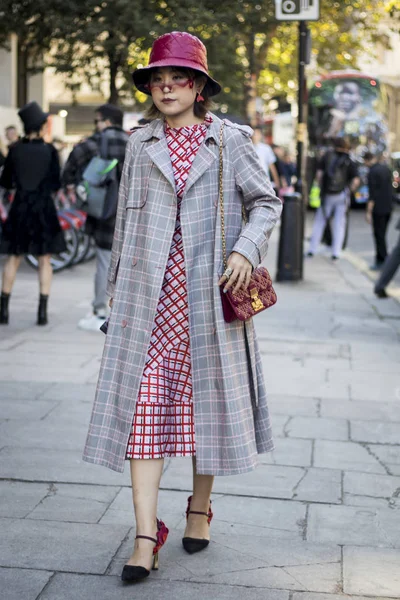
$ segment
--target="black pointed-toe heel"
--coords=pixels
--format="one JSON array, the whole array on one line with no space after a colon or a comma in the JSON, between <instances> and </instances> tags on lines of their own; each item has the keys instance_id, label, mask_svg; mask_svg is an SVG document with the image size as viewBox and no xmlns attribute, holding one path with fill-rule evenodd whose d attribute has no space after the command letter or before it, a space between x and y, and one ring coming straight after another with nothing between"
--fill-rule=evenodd
<instances>
[{"instance_id":1,"label":"black pointed-toe heel","mask_svg":"<svg viewBox=\"0 0 400 600\"><path fill-rule=\"evenodd\" d=\"M193 554L202 550L206 548L209 544L209 539L202 539L187 537L183 537L182 542L183 546L186 552ZM188 506L186 512L186 518L187 520L190 514L195 514L202 515L206 516L208 521L208 525L210 525L213 517L213 513L211 507L211 499L210 501L210 505L208 513L190 510L192 495L188 499Z\"/></svg>"},{"instance_id":2,"label":"black pointed-toe heel","mask_svg":"<svg viewBox=\"0 0 400 600\"><path fill-rule=\"evenodd\" d=\"M169 531L163 522L157 519L157 538L150 537L141 535L137 535L135 539L146 539L152 541L155 545L153 551L153 559L152 570L158 570L159 566L159 559L158 552L165 543L167 539ZM142 580L146 578L150 575L150 571L144 567L133 565L125 565L121 574L122 581L126 583L134 583Z\"/></svg>"}]
</instances>

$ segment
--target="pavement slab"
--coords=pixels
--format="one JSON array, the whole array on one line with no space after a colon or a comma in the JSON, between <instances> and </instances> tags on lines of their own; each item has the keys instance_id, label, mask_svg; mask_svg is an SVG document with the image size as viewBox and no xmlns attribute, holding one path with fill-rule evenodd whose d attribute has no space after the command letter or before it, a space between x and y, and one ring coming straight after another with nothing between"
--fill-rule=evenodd
<instances>
[{"instance_id":1,"label":"pavement slab","mask_svg":"<svg viewBox=\"0 0 400 600\"><path fill-rule=\"evenodd\" d=\"M294 489L303 477L305 473L304 469L299 467L271 465L260 464L254 471L236 476L232 476L225 478L216 478L213 489L217 493L227 493L236 495L251 496L257 496L269 498L292 498ZM175 490L185 490L190 491L191 483L191 463L185 459L177 459L172 460L163 476L161 484L164 488Z\"/></svg>"},{"instance_id":2,"label":"pavement slab","mask_svg":"<svg viewBox=\"0 0 400 600\"><path fill-rule=\"evenodd\" d=\"M48 448L3 447L0 451L0 478L38 482L42 481L58 483L75 483L109 485L130 485L130 477L127 468L123 475L101 467L83 462L82 457L83 446L80 450L65 450L52 448L50 453Z\"/></svg>"},{"instance_id":3,"label":"pavement slab","mask_svg":"<svg viewBox=\"0 0 400 600\"><path fill-rule=\"evenodd\" d=\"M348 423L345 419L303 417L296 416L292 418L285 428L288 437L314 439L323 439L345 441L349 440L349 432Z\"/></svg>"},{"instance_id":4,"label":"pavement slab","mask_svg":"<svg viewBox=\"0 0 400 600\"><path fill-rule=\"evenodd\" d=\"M379 473L386 474L387 470L380 461L369 448L357 443L351 442L346 442L322 440L316 440L315 445L314 466L323 468L342 469L348 471L357 471L371 473Z\"/></svg>"},{"instance_id":5,"label":"pavement slab","mask_svg":"<svg viewBox=\"0 0 400 600\"><path fill-rule=\"evenodd\" d=\"M47 496L53 484L12 481L0 480L0 516L11 518L24 518Z\"/></svg>"},{"instance_id":6,"label":"pavement slab","mask_svg":"<svg viewBox=\"0 0 400 600\"><path fill-rule=\"evenodd\" d=\"M344 578L344 592L352 594L380 595L382 597L395 598L400 596L400 550L375 547L361 548L352 546L344 548L343 572Z\"/></svg>"},{"instance_id":7,"label":"pavement slab","mask_svg":"<svg viewBox=\"0 0 400 600\"><path fill-rule=\"evenodd\" d=\"M130 598L174 600L190 595L191 600L367 600L399 599L400 505L400 383L398 369L400 358L400 303L380 304L372 294L372 282L345 259L333 264L327 253L305 262L304 282L277 282L278 304L255 319L272 420L276 450L260 456L260 467L242 476L216 478L212 497L214 517L211 527L211 541L207 551L190 557L182 548L187 498L193 485L190 459L166 459L159 497L158 514L170 529L168 541L160 553L160 569L138 587L123 586L118 577L134 546L135 526L128 464L123 475L82 461L82 454L105 337L95 332L79 331L74 324L90 309L94 263L82 265L54 276L49 326L36 328L30 297L37 292L37 274L22 266L15 285L11 324L0 333L0 600L52 600ZM267 266L274 274L279 231L272 236Z\"/></svg>"},{"instance_id":8,"label":"pavement slab","mask_svg":"<svg viewBox=\"0 0 400 600\"><path fill-rule=\"evenodd\" d=\"M340 418L353 420L392 422L396 422L400 423L400 403L391 402L393 403L362 401L345 401L338 399L334 400L322 400L320 404L321 417L327 417Z\"/></svg>"},{"instance_id":9,"label":"pavement slab","mask_svg":"<svg viewBox=\"0 0 400 600\"><path fill-rule=\"evenodd\" d=\"M46 586L53 574L52 572L40 570L13 568L0 568L0 600L37 600L40 593Z\"/></svg>"},{"instance_id":10,"label":"pavement slab","mask_svg":"<svg viewBox=\"0 0 400 600\"><path fill-rule=\"evenodd\" d=\"M304 477L299 483L295 489L292 497L298 500L320 503L329 503L336 504L341 503L342 495L342 474L340 470L326 469L311 468L307 469Z\"/></svg>"},{"instance_id":11,"label":"pavement slab","mask_svg":"<svg viewBox=\"0 0 400 600\"><path fill-rule=\"evenodd\" d=\"M50 484L48 493L34 509L28 515L29 519L36 519L48 521L80 522L85 523L95 523L99 522L119 491L119 487L66 484Z\"/></svg>"},{"instance_id":12,"label":"pavement slab","mask_svg":"<svg viewBox=\"0 0 400 600\"><path fill-rule=\"evenodd\" d=\"M383 596L368 596L368 597L357 595L358 596L339 594L325 594L309 592L297 592L292 595L291 600L384 600ZM398 600L395 597L394 600Z\"/></svg>"},{"instance_id":13,"label":"pavement slab","mask_svg":"<svg viewBox=\"0 0 400 600\"><path fill-rule=\"evenodd\" d=\"M307 532L307 540L322 543L330 542L343 545L378 546L389 548L400 548L400 520L398 511L387 508L374 508L347 506L321 505L314 504L309 507L309 512Z\"/></svg>"},{"instance_id":14,"label":"pavement slab","mask_svg":"<svg viewBox=\"0 0 400 600\"><path fill-rule=\"evenodd\" d=\"M314 398L309 398L294 396L288 396L276 394L272 394L268 396L268 402L272 415L301 416L318 416L319 399Z\"/></svg>"},{"instance_id":15,"label":"pavement slab","mask_svg":"<svg viewBox=\"0 0 400 600\"><path fill-rule=\"evenodd\" d=\"M170 529L176 527L184 522L187 503L188 493L166 490L161 489L159 493L158 506L158 513ZM120 489L117 495L104 514L99 522L101 524L118 524L132 526L134 525L134 517L132 495L131 487L125 487ZM214 502L219 496L213 495Z\"/></svg>"},{"instance_id":16,"label":"pavement slab","mask_svg":"<svg viewBox=\"0 0 400 600\"><path fill-rule=\"evenodd\" d=\"M52 387L52 383L48 381L41 383L33 381L22 381L19 379L15 381L9 380L7 376L1 375L0 379L1 383L0 388L0 399L4 399L8 400L14 398L18 400L33 399L40 397L48 390Z\"/></svg>"},{"instance_id":17,"label":"pavement slab","mask_svg":"<svg viewBox=\"0 0 400 600\"><path fill-rule=\"evenodd\" d=\"M6 399L0 399L0 414L4 420L35 421L43 419L58 406L58 401L36 400L28 400L30 399L19 400L14 398Z\"/></svg>"},{"instance_id":18,"label":"pavement slab","mask_svg":"<svg viewBox=\"0 0 400 600\"><path fill-rule=\"evenodd\" d=\"M400 477L352 472L345 472L343 481L344 495L353 496L384 499L390 508L400 508Z\"/></svg>"},{"instance_id":19,"label":"pavement slab","mask_svg":"<svg viewBox=\"0 0 400 600\"><path fill-rule=\"evenodd\" d=\"M274 451L261 455L259 459L261 464L270 464L292 466L307 467L311 466L312 452L312 440L294 439L280 437L275 439L275 447Z\"/></svg>"},{"instance_id":20,"label":"pavement slab","mask_svg":"<svg viewBox=\"0 0 400 600\"><path fill-rule=\"evenodd\" d=\"M400 448L400 422L391 422L365 421L356 420L350 422L350 434L352 440L362 442L384 444L397 444Z\"/></svg>"},{"instance_id":21,"label":"pavement slab","mask_svg":"<svg viewBox=\"0 0 400 600\"><path fill-rule=\"evenodd\" d=\"M205 584L199 584L181 581L168 585L158 577L158 573L152 573L149 580L140 584L140 600L154 600L154 598L162 598L162 600L173 600L190 597L191 600L210 600L214 599L223 600L259 600L260 590L255 588L237 587L231 585ZM120 600L132 599L133 591L132 586L126 586L116 577L101 577L57 574L41 596L39 600L71 600L71 598L79 598L79 600L109 600L117 595ZM289 591L268 590L268 600L289 600Z\"/></svg>"},{"instance_id":22,"label":"pavement slab","mask_svg":"<svg viewBox=\"0 0 400 600\"><path fill-rule=\"evenodd\" d=\"M40 520L1 518L0 523L1 533L0 542L0 566L70 572L100 574L104 573L128 532L129 528L119 525L94 525L83 523L66 523L51 521L38 521Z\"/></svg>"}]
</instances>

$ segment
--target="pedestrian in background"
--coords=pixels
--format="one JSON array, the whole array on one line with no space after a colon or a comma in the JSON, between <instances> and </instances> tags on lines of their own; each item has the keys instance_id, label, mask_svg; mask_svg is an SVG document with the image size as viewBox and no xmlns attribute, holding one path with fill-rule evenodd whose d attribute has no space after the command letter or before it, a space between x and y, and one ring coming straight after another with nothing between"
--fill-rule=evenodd
<instances>
[{"instance_id":1,"label":"pedestrian in background","mask_svg":"<svg viewBox=\"0 0 400 600\"><path fill-rule=\"evenodd\" d=\"M20 140L20 135L19 135L17 127L14 125L10 125L5 128L5 136L7 141L8 149L9 149L16 143Z\"/></svg>"},{"instance_id":2,"label":"pedestrian in background","mask_svg":"<svg viewBox=\"0 0 400 600\"><path fill-rule=\"evenodd\" d=\"M288 187L292 186L297 172L296 166L296 162L294 161L290 152L288 149L284 148L283 151L282 161L282 165L283 175Z\"/></svg>"},{"instance_id":3,"label":"pedestrian in background","mask_svg":"<svg viewBox=\"0 0 400 600\"><path fill-rule=\"evenodd\" d=\"M254 469L258 454L270 451L273 446L262 368L252 320L227 323L223 316L220 285L237 290L248 286L252 272L267 254L268 240L282 207L262 169L250 139L251 129L220 120L208 111L210 97L220 92L221 87L208 73L206 50L201 40L187 33L175 32L163 35L153 43L149 65L132 73L136 88L152 97L151 123L133 134L129 142L121 185L108 288L112 306L97 390L83 459L122 472L125 458L130 462L137 535L133 553L122 573L123 581L134 582L149 576L151 565L157 569L158 553L169 531L157 517L158 491L165 457L184 456L193 458L193 494L188 500L186 528L182 543L188 554L207 548L212 514L210 497L215 475L234 475ZM219 195L220 153L222 152L227 261L229 267L223 272ZM248 215L248 224L242 223L242 204Z\"/></svg>"},{"instance_id":4,"label":"pedestrian in background","mask_svg":"<svg viewBox=\"0 0 400 600\"><path fill-rule=\"evenodd\" d=\"M254 148L264 171L272 180L275 188L279 189L280 182L278 173L276 167L276 157L271 147L263 141L263 132L261 126L255 126L252 138L254 147Z\"/></svg>"},{"instance_id":5,"label":"pedestrian in background","mask_svg":"<svg viewBox=\"0 0 400 600\"><path fill-rule=\"evenodd\" d=\"M79 144L73 149L64 168L62 180L69 193L73 192L75 188L82 180L83 172L94 156L99 155L103 137L107 140L107 155L102 158L118 160L117 171L118 182L121 178L127 142L130 136L122 129L123 119L123 113L117 106L106 104L99 107L95 113L95 121L96 133ZM82 329L98 331L106 318L108 311L108 300L106 292L107 282L107 274L110 262L113 236L114 232L116 215L112 214L108 219L97 219L87 216L85 227L86 234L92 235L96 245L96 268L94 284L94 298L92 304L92 311L78 322L78 327Z\"/></svg>"},{"instance_id":6,"label":"pedestrian in background","mask_svg":"<svg viewBox=\"0 0 400 600\"><path fill-rule=\"evenodd\" d=\"M400 264L400 235L399 235L396 246L392 250L385 260L384 264L382 265L381 270L379 277L374 286L374 291L378 298L387 298L388 295L385 289L395 275L398 268ZM396 230L400 230L400 219L396 226Z\"/></svg>"},{"instance_id":7,"label":"pedestrian in background","mask_svg":"<svg viewBox=\"0 0 400 600\"><path fill-rule=\"evenodd\" d=\"M52 195L61 188L58 154L53 145L43 142L49 113L44 113L36 102L30 102L19 111L19 115L24 125L25 137L21 140L11 144L0 180L0 186L8 190L15 187L16 193L6 221L3 226L0 253L8 255L3 271L0 307L0 324L6 325L9 321L9 300L22 255L33 254L38 256L40 295L37 321L37 325L44 325L48 323L47 306L52 278L51 254L65 251L66 247L63 234L60 227Z\"/></svg>"},{"instance_id":8,"label":"pedestrian in background","mask_svg":"<svg viewBox=\"0 0 400 600\"><path fill-rule=\"evenodd\" d=\"M332 217L334 221L332 236L332 260L338 259L343 245L346 229L347 210L350 204L350 192L354 192L360 184L357 166L349 156L350 144L345 138L337 138L334 143L334 149L328 152L322 157L316 173L316 181L321 190L321 205L317 210L314 221L308 254L311 258L317 251L327 224Z\"/></svg>"},{"instance_id":9,"label":"pedestrian in background","mask_svg":"<svg viewBox=\"0 0 400 600\"><path fill-rule=\"evenodd\" d=\"M388 166L380 162L376 156L369 152L366 152L363 157L366 165L369 169L368 176L368 183L369 199L367 203L366 219L369 224L372 224L375 247L375 263L369 268L372 270L380 270L386 258L387 254L386 234L392 211L393 205L393 199L392 172Z\"/></svg>"},{"instance_id":10,"label":"pedestrian in background","mask_svg":"<svg viewBox=\"0 0 400 600\"><path fill-rule=\"evenodd\" d=\"M287 188L289 184L286 178L284 156L284 149L280 146L276 144L272 144L272 149L276 159L275 165L276 167L279 179L279 186L278 190Z\"/></svg>"}]
</instances>

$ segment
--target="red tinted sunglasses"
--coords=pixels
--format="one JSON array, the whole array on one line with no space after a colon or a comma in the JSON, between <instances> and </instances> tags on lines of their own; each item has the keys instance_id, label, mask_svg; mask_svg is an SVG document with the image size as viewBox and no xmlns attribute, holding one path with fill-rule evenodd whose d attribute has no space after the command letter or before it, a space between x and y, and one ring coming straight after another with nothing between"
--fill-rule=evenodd
<instances>
[{"instance_id":1,"label":"red tinted sunglasses","mask_svg":"<svg viewBox=\"0 0 400 600\"><path fill-rule=\"evenodd\" d=\"M184 88L188 85L192 89L194 85L193 79L188 78L178 82L169 83L163 82L151 82L143 86L150 91L155 90L153 89L158 88L162 91L167 88L171 91L178 87Z\"/></svg>"}]
</instances>

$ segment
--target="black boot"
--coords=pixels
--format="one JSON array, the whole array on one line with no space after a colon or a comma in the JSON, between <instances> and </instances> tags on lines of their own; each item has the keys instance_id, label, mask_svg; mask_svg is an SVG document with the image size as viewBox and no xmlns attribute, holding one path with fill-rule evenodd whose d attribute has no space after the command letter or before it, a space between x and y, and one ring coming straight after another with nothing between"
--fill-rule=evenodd
<instances>
[{"instance_id":1,"label":"black boot","mask_svg":"<svg viewBox=\"0 0 400 600\"><path fill-rule=\"evenodd\" d=\"M48 295L46 295L40 294L40 297L38 311L37 325L45 325L48 323L47 314L47 307Z\"/></svg>"},{"instance_id":2,"label":"black boot","mask_svg":"<svg viewBox=\"0 0 400 600\"><path fill-rule=\"evenodd\" d=\"M8 306L9 302L10 294L9 294L2 292L0 298L0 324L7 325L9 321L9 317Z\"/></svg>"}]
</instances>

